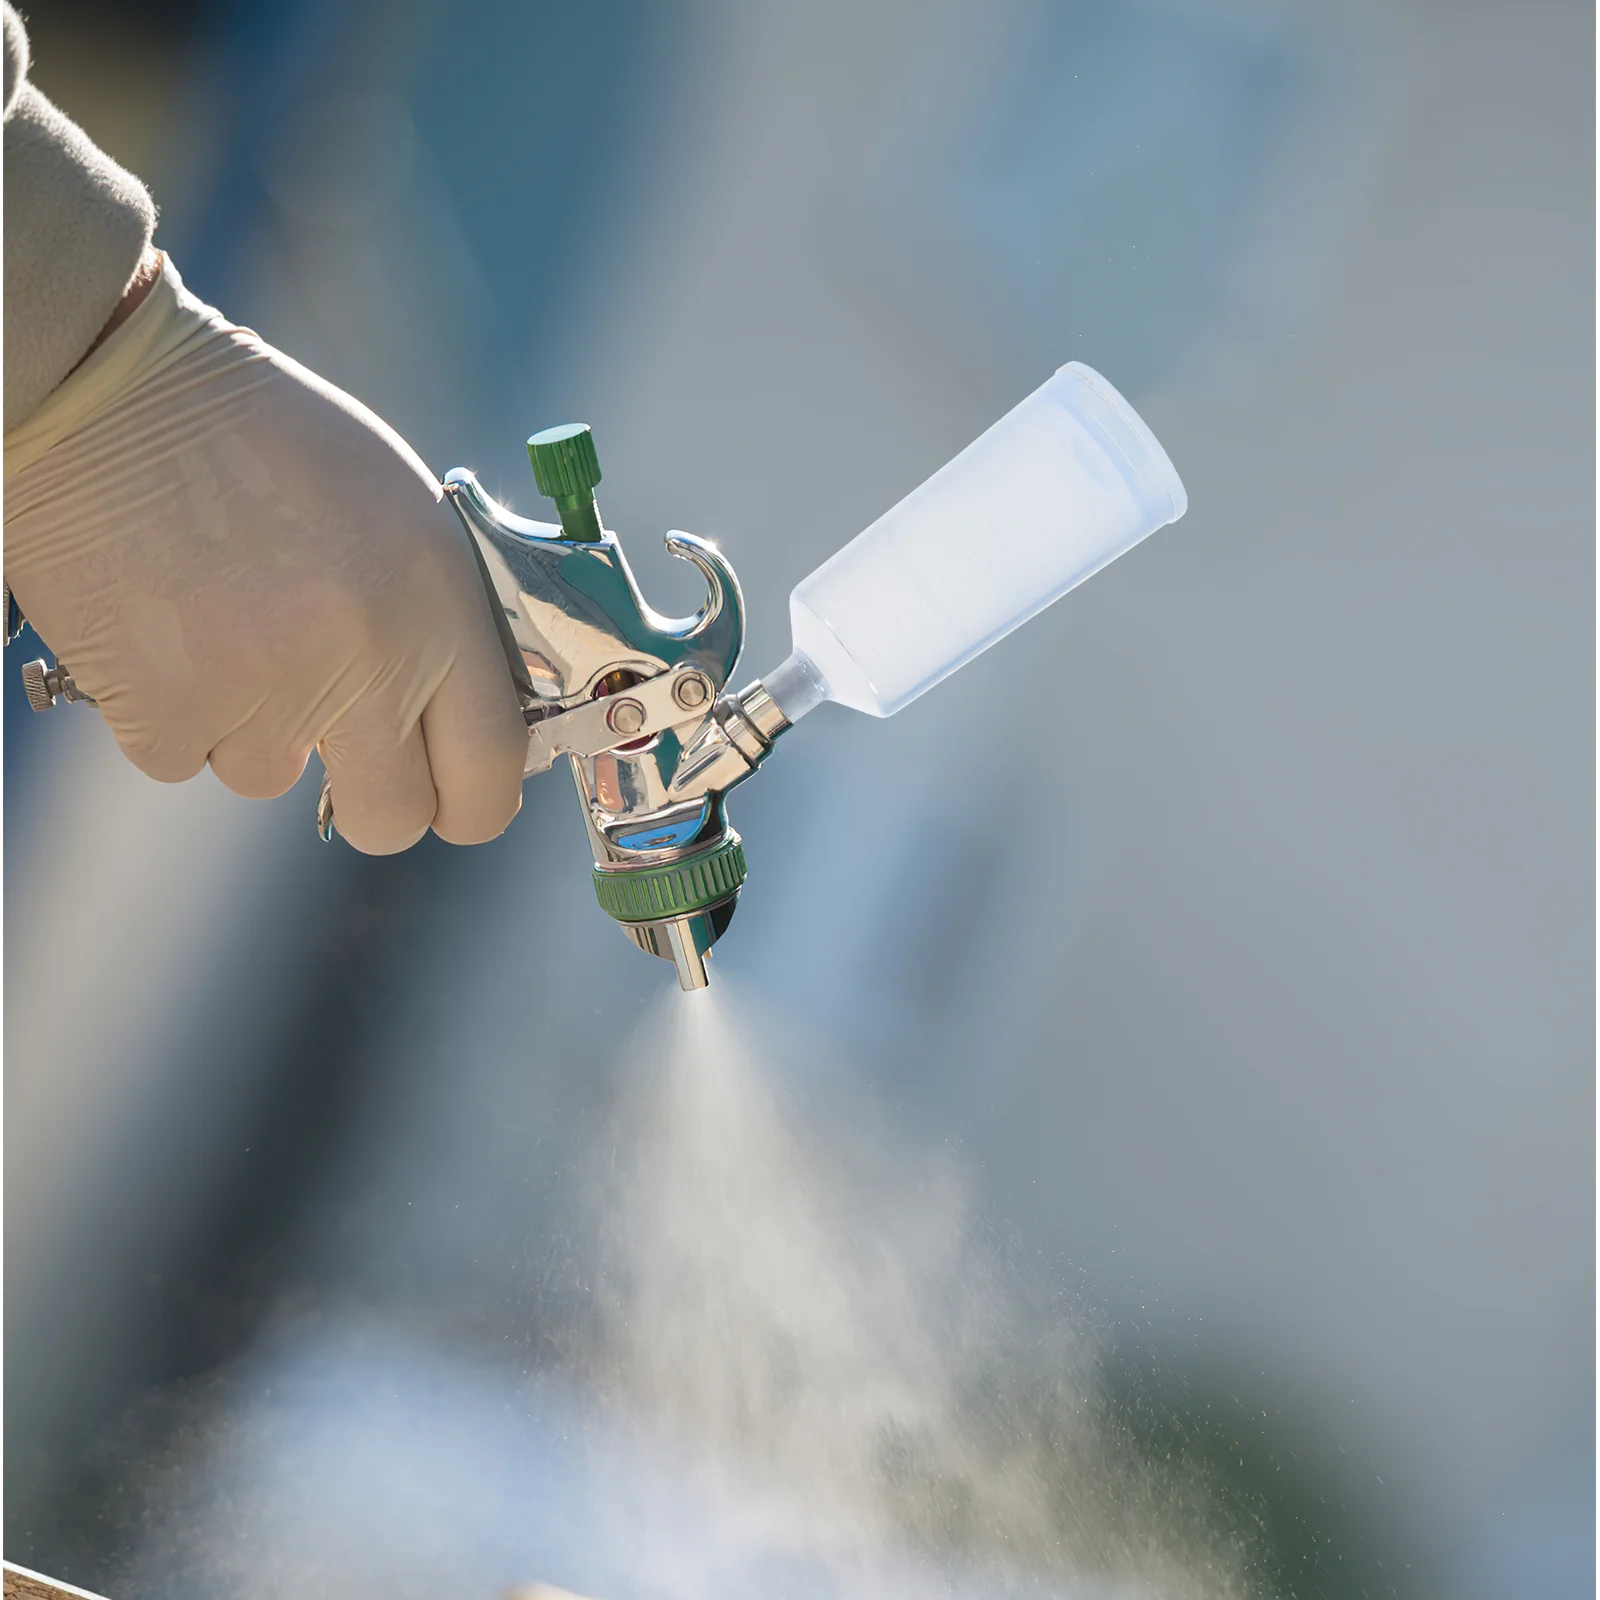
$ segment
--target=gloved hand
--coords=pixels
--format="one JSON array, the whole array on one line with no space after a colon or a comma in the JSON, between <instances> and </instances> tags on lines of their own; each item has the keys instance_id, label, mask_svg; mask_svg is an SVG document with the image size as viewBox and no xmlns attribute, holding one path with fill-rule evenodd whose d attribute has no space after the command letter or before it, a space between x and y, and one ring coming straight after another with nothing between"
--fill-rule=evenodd
<instances>
[{"instance_id":1,"label":"gloved hand","mask_svg":"<svg viewBox=\"0 0 1600 1600\"><path fill-rule=\"evenodd\" d=\"M431 826L446 840L472 844L498 835L519 809L527 735L477 562L435 479L400 438L360 404L188 294L169 263L147 298L26 422L5 436L5 576L20 607L97 707L127 756L154 779L182 782L208 762L227 787L250 798L279 795L297 780L314 745L329 769L340 832L358 849L379 854L408 848Z\"/></svg>"}]
</instances>

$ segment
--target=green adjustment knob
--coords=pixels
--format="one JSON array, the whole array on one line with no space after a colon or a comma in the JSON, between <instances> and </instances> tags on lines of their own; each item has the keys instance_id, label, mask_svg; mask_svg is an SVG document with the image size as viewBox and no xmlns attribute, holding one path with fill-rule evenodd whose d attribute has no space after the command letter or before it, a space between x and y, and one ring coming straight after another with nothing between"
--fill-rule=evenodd
<instances>
[{"instance_id":1,"label":"green adjustment knob","mask_svg":"<svg viewBox=\"0 0 1600 1600\"><path fill-rule=\"evenodd\" d=\"M602 532L593 492L602 477L590 427L585 424L565 424L534 434L527 443L538 491L556 502L565 538L589 543L599 539Z\"/></svg>"},{"instance_id":2,"label":"green adjustment knob","mask_svg":"<svg viewBox=\"0 0 1600 1600\"><path fill-rule=\"evenodd\" d=\"M616 920L630 922L651 921L692 914L736 894L746 878L746 863L739 836L731 831L711 850L670 865L610 871L597 868L594 873L595 890L602 909Z\"/></svg>"}]
</instances>

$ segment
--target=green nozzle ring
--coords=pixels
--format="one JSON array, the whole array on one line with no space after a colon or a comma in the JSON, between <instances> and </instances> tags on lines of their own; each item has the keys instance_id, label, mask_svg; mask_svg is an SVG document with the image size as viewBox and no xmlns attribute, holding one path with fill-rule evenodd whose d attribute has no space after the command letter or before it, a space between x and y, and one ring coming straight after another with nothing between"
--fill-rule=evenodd
<instances>
[{"instance_id":1,"label":"green nozzle ring","mask_svg":"<svg viewBox=\"0 0 1600 1600\"><path fill-rule=\"evenodd\" d=\"M739 891L748 873L740 836L731 832L709 851L667 865L630 868L596 868L593 875L596 894L601 908L614 919L623 922L655 921L692 914L728 898Z\"/></svg>"}]
</instances>

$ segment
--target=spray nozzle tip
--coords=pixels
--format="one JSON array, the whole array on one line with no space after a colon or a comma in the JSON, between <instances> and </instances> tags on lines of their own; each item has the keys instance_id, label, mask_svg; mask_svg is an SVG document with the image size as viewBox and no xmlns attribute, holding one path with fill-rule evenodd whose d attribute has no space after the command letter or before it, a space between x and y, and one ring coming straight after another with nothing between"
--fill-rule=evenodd
<instances>
[{"instance_id":1,"label":"spray nozzle tip","mask_svg":"<svg viewBox=\"0 0 1600 1600\"><path fill-rule=\"evenodd\" d=\"M709 982L705 962L705 954L699 951L690 918L673 918L663 926L681 990L691 992L707 988Z\"/></svg>"}]
</instances>

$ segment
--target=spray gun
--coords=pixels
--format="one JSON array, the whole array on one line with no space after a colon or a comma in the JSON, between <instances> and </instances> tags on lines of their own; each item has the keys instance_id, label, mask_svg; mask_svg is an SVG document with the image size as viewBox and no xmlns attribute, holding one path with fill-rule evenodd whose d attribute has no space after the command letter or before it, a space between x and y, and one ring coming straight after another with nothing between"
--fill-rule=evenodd
<instances>
[{"instance_id":1,"label":"spray gun","mask_svg":"<svg viewBox=\"0 0 1600 1600\"><path fill-rule=\"evenodd\" d=\"M792 654L742 692L726 691L744 644L744 605L735 572L714 545L682 532L667 535L668 552L699 567L709 595L695 616L674 621L644 602L616 536L601 524L594 491L602 479L591 432L585 424L552 428L528 440L536 484L556 504L559 524L530 522L492 500L466 469L449 472L443 489L477 552L528 727L527 777L569 759L592 849L597 900L635 945L673 963L684 990L706 987L706 956L730 923L747 872L742 842L727 820L725 796L763 763L778 736L826 699L881 717L891 715L1187 508L1184 486L1159 443L1127 401L1098 373L1072 362L803 581L791 593ZM84 698L64 666L37 661L22 668L33 709ZM331 839L335 818L326 778L318 807L318 829Z\"/></svg>"},{"instance_id":2,"label":"spray gun","mask_svg":"<svg viewBox=\"0 0 1600 1600\"><path fill-rule=\"evenodd\" d=\"M730 922L747 870L740 838L727 821L724 796L757 768L788 721L759 683L737 695L724 692L744 647L745 608L735 572L714 545L683 532L667 536L667 550L699 567L710 593L696 615L679 621L662 617L642 599L617 537L601 525L594 491L602 478L590 428L570 424L536 434L528 445L538 488L557 505L559 525L530 522L491 500L468 470L451 471L443 485L480 558L530 732L525 777L548 770L562 755L570 762L593 854L595 892L600 905L641 949L672 961L684 990L706 987L705 956ZM328 838L334 817L325 781L318 824Z\"/></svg>"}]
</instances>

